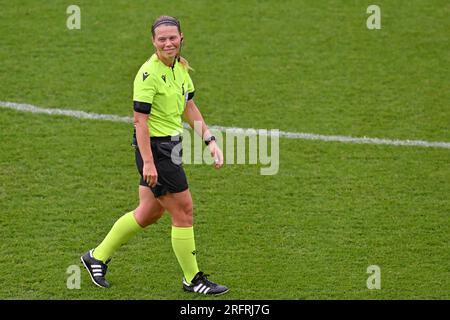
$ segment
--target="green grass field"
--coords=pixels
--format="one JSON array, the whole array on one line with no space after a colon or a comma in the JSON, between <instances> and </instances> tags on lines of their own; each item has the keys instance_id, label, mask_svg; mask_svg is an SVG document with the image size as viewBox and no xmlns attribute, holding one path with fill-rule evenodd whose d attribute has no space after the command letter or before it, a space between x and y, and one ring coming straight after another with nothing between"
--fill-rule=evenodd
<instances>
[{"instance_id":1,"label":"green grass field","mask_svg":"<svg viewBox=\"0 0 450 320\"><path fill-rule=\"evenodd\" d=\"M450 142L450 5L446 0L347 1L341 0L243 1L49 1L0 1L0 101L32 104L40 107L70 109L132 117L132 83L139 66L154 52L149 39L152 20L163 13L179 17L185 36L183 54L195 69L196 102L209 124L333 135ZM207 165L185 165L194 202L196 241L200 268L231 288L229 294L215 299L450 299L450 149L358 144L280 138L280 167L277 175L262 176L259 170L263 165L228 165L218 171ZM79 264L79 256L101 241L117 218L136 207L138 178L130 141L133 124L26 113L0 107L0 299L210 299L184 293L181 289L182 274L171 248L169 215L137 236L115 254L107 276L113 287L105 291L94 286L82 268L81 289L67 289L67 267ZM76 3L81 9L81 30L66 29L66 7ZM380 5L382 30L366 29L367 7L372 4ZM369 265L381 267L381 290L369 290L366 286Z\"/></svg>"}]
</instances>

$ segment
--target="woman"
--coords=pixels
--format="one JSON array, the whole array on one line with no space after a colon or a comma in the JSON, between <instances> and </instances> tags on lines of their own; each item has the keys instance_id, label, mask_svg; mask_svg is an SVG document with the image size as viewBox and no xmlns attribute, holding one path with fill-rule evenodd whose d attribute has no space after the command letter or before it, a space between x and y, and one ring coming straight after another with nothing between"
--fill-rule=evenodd
<instances>
[{"instance_id":1,"label":"woman","mask_svg":"<svg viewBox=\"0 0 450 320\"><path fill-rule=\"evenodd\" d=\"M185 174L179 159L181 153L182 115L204 140L215 160L215 167L220 168L223 164L223 155L214 138L210 133L199 110L193 101L194 86L188 72L189 64L180 54L183 37L179 22L175 17L161 16L152 24L152 41L156 51L142 66L135 77L133 91L136 152L136 163L141 177L139 189L139 207L119 218L101 244L83 255L80 259L88 271L94 284L106 288L110 286L105 278L108 263L114 251L129 240L134 234L157 221L166 210L170 213L172 221L172 246L184 275L182 282L185 291L213 295L226 293L229 288L211 282L204 273L198 270L193 227L193 205ZM202 124L194 126L194 122Z\"/></svg>"}]
</instances>

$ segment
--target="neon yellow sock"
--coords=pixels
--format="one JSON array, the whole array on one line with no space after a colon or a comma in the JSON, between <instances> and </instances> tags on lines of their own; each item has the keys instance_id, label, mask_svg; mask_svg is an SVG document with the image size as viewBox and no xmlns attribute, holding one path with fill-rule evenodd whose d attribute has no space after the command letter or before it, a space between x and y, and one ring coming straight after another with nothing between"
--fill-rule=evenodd
<instances>
[{"instance_id":1,"label":"neon yellow sock","mask_svg":"<svg viewBox=\"0 0 450 320\"><path fill-rule=\"evenodd\" d=\"M95 248L93 254L94 258L101 261L106 262L119 247L127 242L139 231L144 230L137 222L134 216L134 211L127 213L117 220L107 235L98 247Z\"/></svg>"},{"instance_id":2,"label":"neon yellow sock","mask_svg":"<svg viewBox=\"0 0 450 320\"><path fill-rule=\"evenodd\" d=\"M179 263L183 271L186 281L190 282L199 271L196 258L195 242L194 235L193 227L180 227L172 226L172 246Z\"/></svg>"}]
</instances>

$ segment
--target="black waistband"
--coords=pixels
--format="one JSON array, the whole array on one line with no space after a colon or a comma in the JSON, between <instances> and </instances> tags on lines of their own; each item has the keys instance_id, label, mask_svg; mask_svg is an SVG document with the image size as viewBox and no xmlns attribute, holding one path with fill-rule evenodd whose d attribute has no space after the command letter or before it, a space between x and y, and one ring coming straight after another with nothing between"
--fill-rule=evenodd
<instances>
[{"instance_id":1,"label":"black waistband","mask_svg":"<svg viewBox=\"0 0 450 320\"><path fill-rule=\"evenodd\" d=\"M170 141L179 142L177 141L182 141L182 136L180 135L176 136L164 136L150 137L150 141L164 141L162 142Z\"/></svg>"}]
</instances>

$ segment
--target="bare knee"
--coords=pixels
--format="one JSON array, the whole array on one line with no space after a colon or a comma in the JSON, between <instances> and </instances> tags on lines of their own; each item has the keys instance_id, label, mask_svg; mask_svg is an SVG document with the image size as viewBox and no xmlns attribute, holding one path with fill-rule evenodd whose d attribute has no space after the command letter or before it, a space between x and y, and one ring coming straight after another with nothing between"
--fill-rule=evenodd
<instances>
[{"instance_id":1,"label":"bare knee","mask_svg":"<svg viewBox=\"0 0 450 320\"><path fill-rule=\"evenodd\" d=\"M192 204L188 204L183 208L176 212L172 213L172 222L174 226L181 227L191 227L193 224L193 206Z\"/></svg>"},{"instance_id":2,"label":"bare knee","mask_svg":"<svg viewBox=\"0 0 450 320\"><path fill-rule=\"evenodd\" d=\"M192 217L193 215L193 203L191 202L185 206L184 210L184 214L187 216L188 216Z\"/></svg>"},{"instance_id":3,"label":"bare knee","mask_svg":"<svg viewBox=\"0 0 450 320\"><path fill-rule=\"evenodd\" d=\"M171 215L173 225L179 227L191 227L193 224L193 204L191 196L189 190L178 193L170 193L157 199L161 204Z\"/></svg>"},{"instance_id":4,"label":"bare knee","mask_svg":"<svg viewBox=\"0 0 450 320\"><path fill-rule=\"evenodd\" d=\"M136 220L140 226L144 228L152 224L157 222L162 216L164 212L164 208L156 208L144 202L145 203L141 203L135 211L135 216Z\"/></svg>"}]
</instances>

